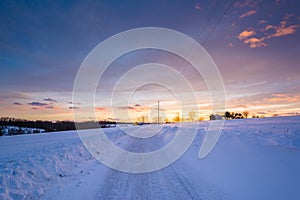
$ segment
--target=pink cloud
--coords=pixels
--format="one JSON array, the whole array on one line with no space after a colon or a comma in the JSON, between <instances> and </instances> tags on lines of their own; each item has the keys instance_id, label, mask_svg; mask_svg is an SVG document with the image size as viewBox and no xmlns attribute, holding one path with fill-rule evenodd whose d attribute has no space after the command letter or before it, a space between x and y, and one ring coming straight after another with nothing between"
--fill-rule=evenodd
<instances>
[{"instance_id":1,"label":"pink cloud","mask_svg":"<svg viewBox=\"0 0 300 200\"><path fill-rule=\"evenodd\" d=\"M241 7L239 8L246 7L255 7L257 5L258 1L254 0L247 0L243 2L239 2L239 1L235 3L235 7Z\"/></svg>"},{"instance_id":2,"label":"pink cloud","mask_svg":"<svg viewBox=\"0 0 300 200\"><path fill-rule=\"evenodd\" d=\"M263 40L258 38L252 37L254 38L250 38L245 40L244 41L245 44L249 44L250 48L252 48L263 47L267 45L263 42Z\"/></svg>"},{"instance_id":3,"label":"pink cloud","mask_svg":"<svg viewBox=\"0 0 300 200\"><path fill-rule=\"evenodd\" d=\"M272 33L272 37L279 37L292 34L296 32L296 29L300 26L298 25L291 25L286 27L284 26L276 27L275 29L276 31L273 35Z\"/></svg>"},{"instance_id":4,"label":"pink cloud","mask_svg":"<svg viewBox=\"0 0 300 200\"><path fill-rule=\"evenodd\" d=\"M229 47L233 47L233 43L228 43L227 47L228 46Z\"/></svg>"},{"instance_id":5,"label":"pink cloud","mask_svg":"<svg viewBox=\"0 0 300 200\"><path fill-rule=\"evenodd\" d=\"M272 25L268 25L261 31L263 32L267 31L272 30L273 32L265 36L266 39L269 39L275 37L282 37L280 36L290 35L295 33L298 27L299 28L300 26L298 25L288 25L288 24L287 20L294 15L288 14L290 15L286 15L280 23L280 24L276 26Z\"/></svg>"},{"instance_id":6,"label":"pink cloud","mask_svg":"<svg viewBox=\"0 0 300 200\"><path fill-rule=\"evenodd\" d=\"M252 48L263 47L267 45L266 41L272 38L285 36L288 35L294 34L296 31L300 26L300 25L288 25L288 19L294 16L292 15L294 14L288 14L284 17L283 17L279 25L274 25L268 24L263 28L257 30L259 30L258 34L255 30L247 30L243 31L237 36L239 40L246 44L248 44L250 48ZM260 34L263 34L263 36L256 36ZM262 23L266 23L265 21ZM255 37L252 36L256 35L255 36Z\"/></svg>"},{"instance_id":7,"label":"pink cloud","mask_svg":"<svg viewBox=\"0 0 300 200\"><path fill-rule=\"evenodd\" d=\"M255 35L255 31L252 30L248 31L246 30L242 32L238 35L238 37L241 41L242 40L254 35Z\"/></svg>"},{"instance_id":8,"label":"pink cloud","mask_svg":"<svg viewBox=\"0 0 300 200\"><path fill-rule=\"evenodd\" d=\"M98 111L107 111L109 109L105 107L96 107L95 109Z\"/></svg>"},{"instance_id":9,"label":"pink cloud","mask_svg":"<svg viewBox=\"0 0 300 200\"><path fill-rule=\"evenodd\" d=\"M239 16L240 19L242 19L249 16L256 14L256 10L251 10Z\"/></svg>"},{"instance_id":10,"label":"pink cloud","mask_svg":"<svg viewBox=\"0 0 300 200\"><path fill-rule=\"evenodd\" d=\"M286 102L290 103L299 102L300 96L300 95L296 95L280 94L273 94L269 97L264 98L264 102L269 103L288 103Z\"/></svg>"},{"instance_id":11,"label":"pink cloud","mask_svg":"<svg viewBox=\"0 0 300 200\"><path fill-rule=\"evenodd\" d=\"M258 24L264 24L268 22L265 20L260 20Z\"/></svg>"},{"instance_id":12,"label":"pink cloud","mask_svg":"<svg viewBox=\"0 0 300 200\"><path fill-rule=\"evenodd\" d=\"M196 2L194 7L195 7L196 10L201 10L202 8L199 2Z\"/></svg>"}]
</instances>

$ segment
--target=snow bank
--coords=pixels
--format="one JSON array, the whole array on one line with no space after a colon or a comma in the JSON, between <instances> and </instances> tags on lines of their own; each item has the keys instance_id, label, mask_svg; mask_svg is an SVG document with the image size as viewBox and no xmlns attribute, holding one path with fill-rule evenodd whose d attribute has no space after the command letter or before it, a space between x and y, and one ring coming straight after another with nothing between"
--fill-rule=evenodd
<instances>
[{"instance_id":1,"label":"snow bank","mask_svg":"<svg viewBox=\"0 0 300 200\"><path fill-rule=\"evenodd\" d=\"M6 137L0 137L0 157L0 199L37 199L58 180L71 175L70 169L79 167L81 163L92 159L92 158L81 143L77 136L76 132L72 131L70 132L48 133L37 135L25 135Z\"/></svg>"}]
</instances>

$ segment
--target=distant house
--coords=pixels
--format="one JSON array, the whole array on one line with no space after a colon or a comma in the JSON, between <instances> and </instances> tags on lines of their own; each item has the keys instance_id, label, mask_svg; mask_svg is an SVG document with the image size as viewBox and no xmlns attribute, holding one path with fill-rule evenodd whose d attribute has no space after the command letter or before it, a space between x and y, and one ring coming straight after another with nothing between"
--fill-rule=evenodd
<instances>
[{"instance_id":1,"label":"distant house","mask_svg":"<svg viewBox=\"0 0 300 200\"><path fill-rule=\"evenodd\" d=\"M209 116L210 120L222 120L223 118L221 115L217 114L212 114Z\"/></svg>"},{"instance_id":2,"label":"distant house","mask_svg":"<svg viewBox=\"0 0 300 200\"><path fill-rule=\"evenodd\" d=\"M26 134L41 133L46 131L44 129L34 128L29 128L14 126L4 126L2 129L2 133L4 136L11 135Z\"/></svg>"},{"instance_id":3,"label":"distant house","mask_svg":"<svg viewBox=\"0 0 300 200\"><path fill-rule=\"evenodd\" d=\"M100 121L99 123L101 128L107 128L116 127L116 124L118 124L114 121Z\"/></svg>"},{"instance_id":4,"label":"distant house","mask_svg":"<svg viewBox=\"0 0 300 200\"><path fill-rule=\"evenodd\" d=\"M2 129L2 134L5 135L9 135L9 129L5 127L5 128Z\"/></svg>"}]
</instances>

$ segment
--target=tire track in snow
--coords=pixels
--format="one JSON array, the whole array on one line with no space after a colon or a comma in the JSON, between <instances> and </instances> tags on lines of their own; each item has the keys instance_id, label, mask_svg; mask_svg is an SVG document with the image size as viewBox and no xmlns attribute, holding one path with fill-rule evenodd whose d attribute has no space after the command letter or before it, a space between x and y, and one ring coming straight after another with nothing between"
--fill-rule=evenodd
<instances>
[{"instance_id":1,"label":"tire track in snow","mask_svg":"<svg viewBox=\"0 0 300 200\"><path fill-rule=\"evenodd\" d=\"M100 189L95 199L105 199L116 200L121 199L125 200L134 199L142 199L146 200L153 199L168 199L172 200L181 199L201 199L193 185L185 175L179 167L174 164L158 171L140 174L134 174L122 172L112 169L109 170L102 185L101 184ZM157 141L153 144L153 139L151 143L141 143L133 138L131 138L126 142L128 143L121 145L131 151L147 152L149 149L153 149L153 145L160 145L162 144L161 138L158 135ZM170 132L171 127L167 127L161 131L159 135L165 132Z\"/></svg>"},{"instance_id":2,"label":"tire track in snow","mask_svg":"<svg viewBox=\"0 0 300 200\"><path fill-rule=\"evenodd\" d=\"M118 171L114 170L110 170L107 175L103 185L101 186L98 194L97 199L104 199L117 200L122 199L126 200L133 199L141 199L145 200L154 199L168 199L172 200L181 199L201 199L194 188L191 185L186 177L184 177L175 170L174 167L167 167L167 168L154 172L147 173L141 174L132 174Z\"/></svg>"}]
</instances>

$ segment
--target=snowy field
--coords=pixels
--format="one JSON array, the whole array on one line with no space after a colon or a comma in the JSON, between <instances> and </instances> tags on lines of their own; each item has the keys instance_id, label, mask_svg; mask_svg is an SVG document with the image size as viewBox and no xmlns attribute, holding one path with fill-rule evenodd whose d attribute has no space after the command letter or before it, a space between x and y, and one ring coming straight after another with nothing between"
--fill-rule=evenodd
<instances>
[{"instance_id":1,"label":"snowy field","mask_svg":"<svg viewBox=\"0 0 300 200\"><path fill-rule=\"evenodd\" d=\"M76 131L0 137L0 199L173 199L268 199L300 199L300 117L278 117L272 118L233 120L226 121L222 136L213 150L207 157L202 160L198 159L198 153L209 122L201 122L194 142L185 154L174 163L159 171L141 174L132 174L120 172L106 167L92 157L81 143ZM152 138L135 140L130 139L117 128L106 129L108 138L117 145L130 151L140 152L144 149L158 149L170 142L177 126L184 126L188 129L190 125L186 124L176 124L162 125L160 132ZM152 130L158 125L147 125L126 127L135 133Z\"/></svg>"}]
</instances>

